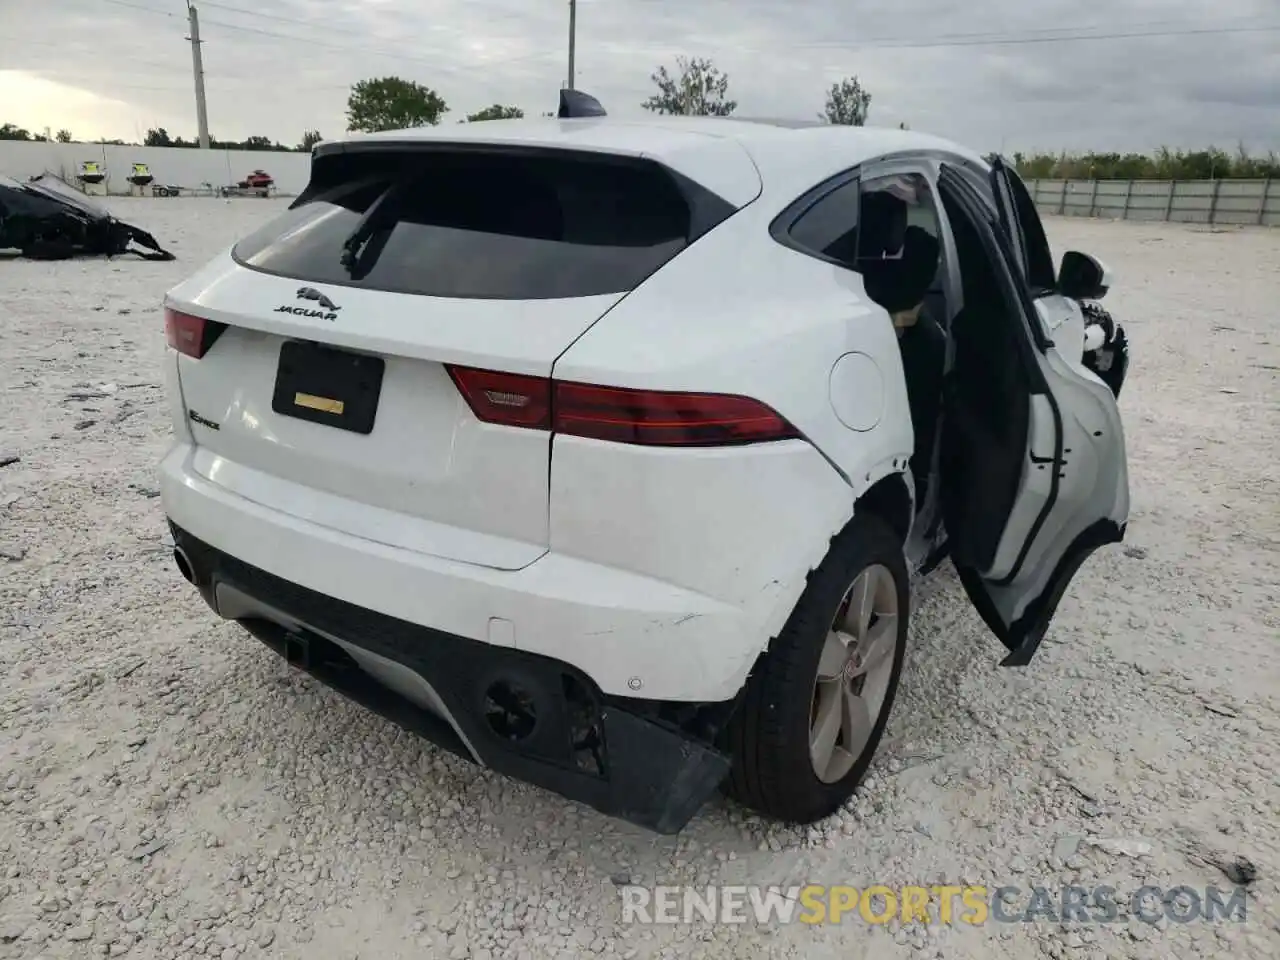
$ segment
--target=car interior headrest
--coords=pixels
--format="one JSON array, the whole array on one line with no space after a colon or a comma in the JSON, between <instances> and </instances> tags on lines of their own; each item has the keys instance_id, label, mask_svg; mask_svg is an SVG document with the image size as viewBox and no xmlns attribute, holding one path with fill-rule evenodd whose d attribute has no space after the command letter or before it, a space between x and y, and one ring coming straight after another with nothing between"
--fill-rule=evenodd
<instances>
[{"instance_id":1,"label":"car interior headrest","mask_svg":"<svg viewBox=\"0 0 1280 960\"><path fill-rule=\"evenodd\" d=\"M859 267L867 294L871 299L891 313L907 310L922 302L937 273L940 255L940 245L937 239L920 227L911 226L904 229L899 257L884 259L868 259L860 261Z\"/></svg>"},{"instance_id":2,"label":"car interior headrest","mask_svg":"<svg viewBox=\"0 0 1280 960\"><path fill-rule=\"evenodd\" d=\"M912 305L922 300L937 275L941 251L939 240L927 231L917 226L910 226L905 230L902 258L902 281L905 295L912 299Z\"/></svg>"},{"instance_id":3,"label":"car interior headrest","mask_svg":"<svg viewBox=\"0 0 1280 960\"><path fill-rule=\"evenodd\" d=\"M907 227L908 217L908 206L905 200L885 191L875 191L863 195L860 205L857 259L878 260L888 256L895 256L901 251Z\"/></svg>"}]
</instances>

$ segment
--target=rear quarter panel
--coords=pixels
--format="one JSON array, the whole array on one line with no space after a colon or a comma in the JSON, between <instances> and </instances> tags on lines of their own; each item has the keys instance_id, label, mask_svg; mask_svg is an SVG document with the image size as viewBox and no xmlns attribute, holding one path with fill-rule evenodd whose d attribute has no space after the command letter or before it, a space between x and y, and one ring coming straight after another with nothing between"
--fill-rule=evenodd
<instances>
[{"instance_id":1,"label":"rear quarter panel","mask_svg":"<svg viewBox=\"0 0 1280 960\"><path fill-rule=\"evenodd\" d=\"M740 677L786 621L812 569L825 557L831 537L850 521L856 498L885 474L902 470L912 449L912 434L896 334L886 313L866 299L859 276L783 247L768 235L768 211L752 205L706 235L625 298L560 357L553 372L558 379L640 388L739 394L762 400L791 421L807 439L716 449L643 448L556 436L552 453L550 523L551 550L667 580L740 607L755 628L742 642ZM859 393L878 409L871 429L853 431L834 415L831 372L837 359L852 351L868 355L879 374L880 386Z\"/></svg>"},{"instance_id":2,"label":"rear quarter panel","mask_svg":"<svg viewBox=\"0 0 1280 960\"><path fill-rule=\"evenodd\" d=\"M629 294L562 354L553 368L556 379L664 390L690 390L745 395L768 404L792 422L844 477L857 495L876 480L878 468L911 455L912 434L898 341L887 313L867 298L859 275L781 246L768 233L769 214L779 206L761 198L700 239ZM880 408L867 419L875 425L865 430L851 430L836 416L832 401L831 373L836 360L852 351L867 355L880 375L879 388L867 392L866 403Z\"/></svg>"}]
</instances>

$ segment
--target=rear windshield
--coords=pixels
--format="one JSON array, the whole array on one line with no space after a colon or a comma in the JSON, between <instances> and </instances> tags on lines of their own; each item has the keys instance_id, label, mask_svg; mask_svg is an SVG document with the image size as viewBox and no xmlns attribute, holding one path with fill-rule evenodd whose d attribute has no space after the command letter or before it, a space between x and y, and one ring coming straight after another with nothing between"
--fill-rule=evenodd
<instances>
[{"instance_id":1,"label":"rear windshield","mask_svg":"<svg viewBox=\"0 0 1280 960\"><path fill-rule=\"evenodd\" d=\"M572 154L528 155L432 152L385 157L353 155L329 159L340 179L237 244L232 256L249 268L297 279L440 297L502 299L569 298L630 291L689 242L691 211L674 179L658 164Z\"/></svg>"}]
</instances>

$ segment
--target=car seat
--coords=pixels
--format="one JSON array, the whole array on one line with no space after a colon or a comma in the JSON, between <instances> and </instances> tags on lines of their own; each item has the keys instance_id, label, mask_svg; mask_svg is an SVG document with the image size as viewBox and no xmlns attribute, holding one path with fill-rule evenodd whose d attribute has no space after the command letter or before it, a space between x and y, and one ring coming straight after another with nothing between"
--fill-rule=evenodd
<instances>
[{"instance_id":1,"label":"car seat","mask_svg":"<svg viewBox=\"0 0 1280 960\"><path fill-rule=\"evenodd\" d=\"M886 192L871 192L862 197L857 262L868 296L892 314L907 310L924 302L939 269L940 243L928 231L916 226L908 226L907 201ZM932 470L934 449L941 409L942 387L946 358L946 336L927 304L921 311L915 324L903 330L899 341L915 440L911 463L916 489L916 510L924 507Z\"/></svg>"}]
</instances>

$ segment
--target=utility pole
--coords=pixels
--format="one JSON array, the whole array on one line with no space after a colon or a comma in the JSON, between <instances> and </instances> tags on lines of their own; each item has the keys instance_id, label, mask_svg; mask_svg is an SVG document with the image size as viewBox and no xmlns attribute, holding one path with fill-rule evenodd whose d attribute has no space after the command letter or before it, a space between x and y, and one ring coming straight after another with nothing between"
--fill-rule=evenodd
<instances>
[{"instance_id":1,"label":"utility pole","mask_svg":"<svg viewBox=\"0 0 1280 960\"><path fill-rule=\"evenodd\" d=\"M207 112L198 17L197 8L188 0L189 27L190 35L187 39L191 42L199 143L200 149L209 149L210 145L208 127Z\"/></svg>"},{"instance_id":2,"label":"utility pole","mask_svg":"<svg viewBox=\"0 0 1280 960\"><path fill-rule=\"evenodd\" d=\"M576 0L569 0L569 30L568 53L567 89L575 89L575 57L576 35Z\"/></svg>"}]
</instances>

